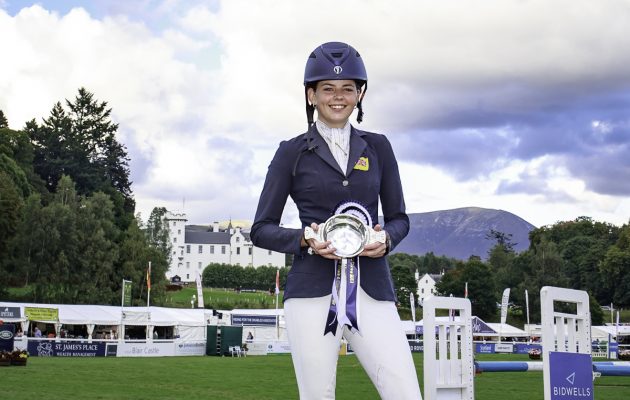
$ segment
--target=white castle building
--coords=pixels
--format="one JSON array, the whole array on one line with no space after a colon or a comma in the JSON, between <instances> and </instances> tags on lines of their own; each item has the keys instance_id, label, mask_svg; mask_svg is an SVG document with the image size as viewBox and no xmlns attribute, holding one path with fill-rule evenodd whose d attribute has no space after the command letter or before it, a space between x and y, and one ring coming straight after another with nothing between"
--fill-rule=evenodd
<instances>
[{"instance_id":1,"label":"white castle building","mask_svg":"<svg viewBox=\"0 0 630 400\"><path fill-rule=\"evenodd\" d=\"M165 220L168 226L172 245L172 258L170 267L166 275L170 279L176 275L180 277L182 282L192 282L196 280L197 272L202 273L204 268L209 264L214 263L257 267L262 266L285 267L285 255L280 253L253 246L248 232L239 227L234 228L231 223L224 229L220 229L219 223L215 222L211 225L186 225L186 214L181 214L168 212L165 216Z\"/></svg>"}]
</instances>

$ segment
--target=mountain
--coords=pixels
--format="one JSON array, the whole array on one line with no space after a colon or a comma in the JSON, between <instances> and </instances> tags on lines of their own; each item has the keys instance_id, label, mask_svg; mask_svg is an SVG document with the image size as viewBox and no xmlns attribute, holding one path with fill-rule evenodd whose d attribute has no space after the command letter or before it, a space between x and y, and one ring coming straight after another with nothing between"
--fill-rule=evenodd
<instances>
[{"instance_id":1,"label":"mountain","mask_svg":"<svg viewBox=\"0 0 630 400\"><path fill-rule=\"evenodd\" d=\"M407 237L395 248L394 253L399 252L418 255L423 255L430 251L438 256L442 255L466 261L473 254L487 260L489 250L496 244L495 240L486 237L493 230L508 234L512 234L511 241L516 244L513 248L518 252L523 251L529 247L528 233L536 227L519 217L506 211L473 207L423 213L409 214L410 222L410 231Z\"/></svg>"}]
</instances>

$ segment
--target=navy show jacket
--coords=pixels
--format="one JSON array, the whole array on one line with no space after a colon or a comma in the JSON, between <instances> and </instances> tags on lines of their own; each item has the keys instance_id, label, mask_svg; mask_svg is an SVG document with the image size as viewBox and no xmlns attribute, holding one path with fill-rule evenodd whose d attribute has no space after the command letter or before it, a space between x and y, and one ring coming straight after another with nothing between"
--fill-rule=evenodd
<instances>
[{"instance_id":1,"label":"navy show jacket","mask_svg":"<svg viewBox=\"0 0 630 400\"><path fill-rule=\"evenodd\" d=\"M315 255L308 255L306 247L300 247L304 227L325 222L342 201L354 201L362 204L369 212L374 223L378 222L379 196L384 218L384 228L390 236L392 250L407 235L409 228L398 167L391 145L384 135L359 130L351 127L350 150L347 170L343 173L314 123L307 132L287 141L282 141L270 164L251 231L251 239L255 246L275 251L294 254L293 264L288 274L283 299L320 297L331 293L334 276L334 261ZM395 301L396 297L386 257L375 258L360 257L360 283L364 291L374 299ZM288 195L292 198L298 208L302 229L287 228L279 226ZM368 160L367 170L353 168L361 157Z\"/></svg>"}]
</instances>

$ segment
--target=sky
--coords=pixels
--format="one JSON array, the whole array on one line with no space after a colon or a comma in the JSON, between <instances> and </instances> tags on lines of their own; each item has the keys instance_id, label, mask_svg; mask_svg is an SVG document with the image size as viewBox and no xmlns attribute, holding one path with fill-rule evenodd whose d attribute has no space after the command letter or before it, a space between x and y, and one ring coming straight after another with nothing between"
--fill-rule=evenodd
<instances>
[{"instance_id":1,"label":"sky","mask_svg":"<svg viewBox=\"0 0 630 400\"><path fill-rule=\"evenodd\" d=\"M305 132L303 72L310 51L327 41L347 41L361 53L367 68L369 86L364 103L365 118L359 126L352 115L351 122L360 129L387 134L397 156L408 214L474 206L508 211L539 227L584 216L621 226L630 220L630 0L484 0L480 1L274 0L166 0L22 1L0 0L0 106L13 129L22 129L26 121L47 119L55 102L73 99L81 86L112 107L112 119L119 124L118 140L127 147L137 209L145 220L155 206L187 214L189 223L202 224L231 219L252 221L269 163L280 142ZM288 201L282 222L291 227L298 223L295 205Z\"/></svg>"}]
</instances>

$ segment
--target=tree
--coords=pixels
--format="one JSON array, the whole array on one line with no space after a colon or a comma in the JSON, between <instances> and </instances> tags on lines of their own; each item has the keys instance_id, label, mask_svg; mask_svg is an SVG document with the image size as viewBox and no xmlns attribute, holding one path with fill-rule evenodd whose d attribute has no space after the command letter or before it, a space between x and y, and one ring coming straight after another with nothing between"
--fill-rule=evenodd
<instances>
[{"instance_id":1,"label":"tree","mask_svg":"<svg viewBox=\"0 0 630 400\"><path fill-rule=\"evenodd\" d=\"M401 266L395 266L390 268L393 282L398 302L407 305L410 297L410 293L416 294L418 287L414 277L414 273L409 268Z\"/></svg>"},{"instance_id":2,"label":"tree","mask_svg":"<svg viewBox=\"0 0 630 400\"><path fill-rule=\"evenodd\" d=\"M517 243L512 242L512 234L507 234L503 232L492 229L490 231L486 236L487 239L493 239L497 242L497 246L499 246L507 252L514 252L514 247Z\"/></svg>"},{"instance_id":3,"label":"tree","mask_svg":"<svg viewBox=\"0 0 630 400\"><path fill-rule=\"evenodd\" d=\"M77 234L83 239L78 242L78 254L82 255L74 261L70 281L75 303L110 304L116 301L117 283L114 279L114 270L118 260L119 252L117 241L120 233L114 222L113 205L109 197L100 191L89 197L81 199L81 203L77 210Z\"/></svg>"},{"instance_id":4,"label":"tree","mask_svg":"<svg viewBox=\"0 0 630 400\"><path fill-rule=\"evenodd\" d=\"M621 230L618 241L608 249L602 262L600 267L600 271L603 277L604 288L609 292L608 296L606 296L604 304L613 303L620 307L626 307L630 305L630 225L624 225Z\"/></svg>"},{"instance_id":5,"label":"tree","mask_svg":"<svg viewBox=\"0 0 630 400\"><path fill-rule=\"evenodd\" d=\"M171 242L169 228L165 219L167 213L167 209L163 207L154 207L146 224L146 232L147 238L150 244L161 252L170 265L172 258L172 244Z\"/></svg>"},{"instance_id":6,"label":"tree","mask_svg":"<svg viewBox=\"0 0 630 400\"><path fill-rule=\"evenodd\" d=\"M135 205L132 195L128 164L129 160L125 147L116 140L117 125L110 120L111 108L107 108L107 102L98 102L90 92L82 87L73 102L66 99L67 112L60 102L56 103L47 119L39 127L35 121L28 122L25 129L31 140L34 150L34 168L46 183L49 191L54 192L61 175L68 175L75 181L78 193L82 195L89 195L97 191L101 191L109 195L113 201L118 227L125 230L132 218Z\"/></svg>"},{"instance_id":7,"label":"tree","mask_svg":"<svg viewBox=\"0 0 630 400\"><path fill-rule=\"evenodd\" d=\"M497 297L492 272L489 266L481 261L478 257L471 257L467 262L459 264L455 270L447 272L436 286L436 288L441 296L447 296L452 295L456 297L464 297L464 288L468 282L468 297L471 302L472 314L484 319L493 318L496 314L496 307Z\"/></svg>"},{"instance_id":8,"label":"tree","mask_svg":"<svg viewBox=\"0 0 630 400\"><path fill-rule=\"evenodd\" d=\"M1 109L0 111L0 128L8 128L8 121L3 111Z\"/></svg>"}]
</instances>

